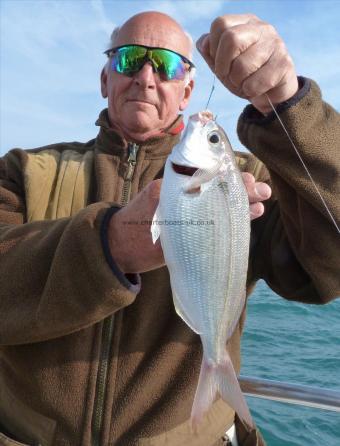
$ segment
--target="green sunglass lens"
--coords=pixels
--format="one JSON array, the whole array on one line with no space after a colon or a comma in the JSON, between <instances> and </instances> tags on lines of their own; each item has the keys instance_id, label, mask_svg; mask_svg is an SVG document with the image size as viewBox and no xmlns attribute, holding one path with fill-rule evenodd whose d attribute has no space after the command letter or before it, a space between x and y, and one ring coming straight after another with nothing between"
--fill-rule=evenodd
<instances>
[{"instance_id":1,"label":"green sunglass lens","mask_svg":"<svg viewBox=\"0 0 340 446\"><path fill-rule=\"evenodd\" d=\"M141 67L142 61L143 63L145 56L147 50L142 47L136 47L132 46L130 47L123 47L118 49L112 60L112 68L113 70L123 74L127 74L137 72Z\"/></svg>"},{"instance_id":2,"label":"green sunglass lens","mask_svg":"<svg viewBox=\"0 0 340 446\"><path fill-rule=\"evenodd\" d=\"M162 49L149 49L145 47L135 45L137 46L128 46L119 48L113 56L111 64L113 71L127 75L131 75L139 71L142 67L146 60L149 60L152 64L156 72L166 80L180 80L184 79L186 70L184 62L179 55L168 50Z\"/></svg>"},{"instance_id":3,"label":"green sunglass lens","mask_svg":"<svg viewBox=\"0 0 340 446\"><path fill-rule=\"evenodd\" d=\"M159 72L164 74L167 80L175 79L180 80L184 79L185 75L185 67L183 62L180 56L176 54L166 50L152 50L152 60L155 65L155 69Z\"/></svg>"}]
</instances>

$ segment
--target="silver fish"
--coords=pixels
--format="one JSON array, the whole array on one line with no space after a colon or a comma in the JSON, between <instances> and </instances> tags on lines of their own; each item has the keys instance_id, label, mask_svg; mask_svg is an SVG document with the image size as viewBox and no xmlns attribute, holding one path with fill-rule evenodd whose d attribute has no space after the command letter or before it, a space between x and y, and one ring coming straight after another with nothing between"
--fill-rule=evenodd
<instances>
[{"instance_id":1,"label":"silver fish","mask_svg":"<svg viewBox=\"0 0 340 446\"><path fill-rule=\"evenodd\" d=\"M174 148L166 162L159 203L151 227L154 243L159 236L169 273L175 308L179 315L193 331L200 335L203 346L203 356L199 380L191 413L192 427L196 430L203 417L215 400L218 395L237 412L240 418L250 427L254 425L240 387L226 346L236 326L245 303L246 284L250 230L250 221L248 196L239 171L236 165L232 148L224 131L214 120L210 112L206 111L191 116L182 139ZM192 176L182 174L179 165L197 169Z\"/></svg>"}]
</instances>

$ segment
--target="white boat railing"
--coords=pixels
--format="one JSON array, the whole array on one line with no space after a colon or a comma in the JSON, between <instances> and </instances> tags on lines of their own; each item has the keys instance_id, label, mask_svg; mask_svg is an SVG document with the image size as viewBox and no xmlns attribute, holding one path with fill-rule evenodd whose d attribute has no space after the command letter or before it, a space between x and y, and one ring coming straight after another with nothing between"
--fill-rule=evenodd
<instances>
[{"instance_id":1,"label":"white boat railing","mask_svg":"<svg viewBox=\"0 0 340 446\"><path fill-rule=\"evenodd\" d=\"M306 406L331 411L340 412L340 391L333 390L324 388L320 388L290 383L257 378L241 375L239 378L240 385L243 392L246 396L256 397L286 403Z\"/></svg>"}]
</instances>

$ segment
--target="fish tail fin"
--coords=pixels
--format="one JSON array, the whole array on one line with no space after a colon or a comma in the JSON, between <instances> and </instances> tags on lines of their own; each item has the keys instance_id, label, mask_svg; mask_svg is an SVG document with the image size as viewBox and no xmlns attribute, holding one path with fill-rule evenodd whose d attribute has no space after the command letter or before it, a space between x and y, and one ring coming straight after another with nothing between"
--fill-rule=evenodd
<instances>
[{"instance_id":1,"label":"fish tail fin","mask_svg":"<svg viewBox=\"0 0 340 446\"><path fill-rule=\"evenodd\" d=\"M216 371L216 365L210 362L203 356L198 384L196 391L191 413L191 425L194 432L197 433L197 429L203 418L204 414L208 411L210 407L213 403L216 397L218 390L218 383Z\"/></svg>"},{"instance_id":2,"label":"fish tail fin","mask_svg":"<svg viewBox=\"0 0 340 446\"><path fill-rule=\"evenodd\" d=\"M223 359L223 363L217 364L213 363L203 357L199 379L191 414L191 425L194 432L197 433L198 426L201 422L205 414L209 409L215 400L217 395L220 394L221 398L231 407L236 411L239 417L244 423L250 427L254 427L254 423L251 416L246 402L241 390L228 351Z\"/></svg>"},{"instance_id":3,"label":"fish tail fin","mask_svg":"<svg viewBox=\"0 0 340 446\"><path fill-rule=\"evenodd\" d=\"M250 428L254 428L255 426L253 421L247 404L239 384L231 359L227 350L226 349L222 364L218 365L217 369L218 391L222 398L228 405L234 409L238 416L242 421L245 424Z\"/></svg>"}]
</instances>

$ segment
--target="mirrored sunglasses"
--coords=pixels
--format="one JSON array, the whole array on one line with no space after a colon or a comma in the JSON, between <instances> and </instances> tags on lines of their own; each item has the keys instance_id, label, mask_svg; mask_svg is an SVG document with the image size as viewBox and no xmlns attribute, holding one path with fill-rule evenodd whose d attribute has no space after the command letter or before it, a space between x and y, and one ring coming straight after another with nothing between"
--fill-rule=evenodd
<instances>
[{"instance_id":1,"label":"mirrored sunglasses","mask_svg":"<svg viewBox=\"0 0 340 446\"><path fill-rule=\"evenodd\" d=\"M183 56L173 51L167 49L155 47L149 47L138 45L126 45L119 47L110 49L104 52L108 57L112 57L111 63L111 67L113 71L129 76L132 76L142 68L146 62L151 62L154 71L159 74L160 78L163 80L183 80L187 72L194 68L194 64Z\"/></svg>"}]
</instances>

